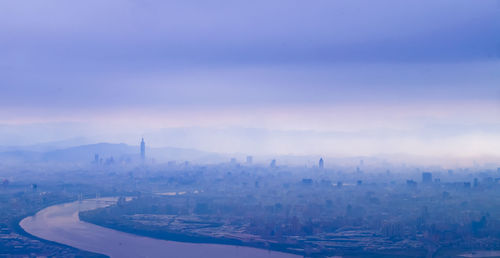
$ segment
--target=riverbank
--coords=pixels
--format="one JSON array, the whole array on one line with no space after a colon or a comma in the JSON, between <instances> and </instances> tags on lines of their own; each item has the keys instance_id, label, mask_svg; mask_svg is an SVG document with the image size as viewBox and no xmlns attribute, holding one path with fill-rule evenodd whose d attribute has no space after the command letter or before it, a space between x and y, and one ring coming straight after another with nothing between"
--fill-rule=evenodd
<instances>
[{"instance_id":1,"label":"riverbank","mask_svg":"<svg viewBox=\"0 0 500 258\"><path fill-rule=\"evenodd\" d=\"M292 226L282 222L271 225L266 220L271 220L275 214L270 213L265 216L258 212L260 218L248 216L238 216L234 213L216 212L216 216L203 211L203 206L191 204L197 212L188 212L182 208L190 201L196 203L195 196L186 197L182 196L154 197L155 198L146 197L99 209L80 213L80 218L87 222L121 231L144 236L173 241L183 242L210 243L251 247L311 257L342 256L387 257L421 257L426 255L426 249L407 241L394 241L374 231L359 227L346 227L327 233L293 235L294 234L280 235L280 228ZM259 231L258 228L268 227L269 231ZM299 225L294 226L300 231Z\"/></svg>"},{"instance_id":2,"label":"riverbank","mask_svg":"<svg viewBox=\"0 0 500 258\"><path fill-rule=\"evenodd\" d=\"M80 221L78 212L106 206L108 204L93 200L86 200L81 203L75 202L52 206L42 210L31 217L26 218L21 221L20 226L28 233L44 239L71 246L79 249L102 254L112 257L164 257L167 255L174 257L238 257L242 258L251 257L264 258L273 257L280 258L297 257L289 253L274 252L255 248L236 246L213 244L193 243L175 242L140 236L119 231Z\"/></svg>"},{"instance_id":3,"label":"riverbank","mask_svg":"<svg viewBox=\"0 0 500 258\"><path fill-rule=\"evenodd\" d=\"M160 230L151 230L138 228L131 225L114 223L110 220L102 219L91 215L91 212L81 212L79 215L80 220L93 224L108 228L111 228L115 230L137 235L170 241L189 243L216 244L232 246L240 246L245 247L258 248L263 250L281 252L303 256L305 255L304 249L296 245L271 242L246 242L242 240L227 238L222 237L218 238L184 233Z\"/></svg>"},{"instance_id":4,"label":"riverbank","mask_svg":"<svg viewBox=\"0 0 500 258\"><path fill-rule=\"evenodd\" d=\"M13 256L18 257L106 257L102 255L85 251L55 242L43 239L28 233L19 226L20 221L27 217L35 214L39 211L47 207L67 202L73 200L71 195L63 194L59 192L50 193L35 191L26 191L24 185L17 185L1 186L0 192L0 257L9 257Z\"/></svg>"}]
</instances>

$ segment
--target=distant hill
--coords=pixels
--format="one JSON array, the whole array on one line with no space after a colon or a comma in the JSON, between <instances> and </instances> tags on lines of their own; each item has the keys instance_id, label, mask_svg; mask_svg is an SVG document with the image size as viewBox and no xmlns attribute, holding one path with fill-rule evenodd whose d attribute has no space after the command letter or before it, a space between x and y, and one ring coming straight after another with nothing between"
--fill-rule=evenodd
<instances>
[{"instance_id":1,"label":"distant hill","mask_svg":"<svg viewBox=\"0 0 500 258\"><path fill-rule=\"evenodd\" d=\"M94 159L94 155L98 154L100 158L105 159L112 157L115 161L124 160L138 160L140 153L139 146L133 146L125 144L98 143L96 144L91 144L45 151L34 151L39 149L33 146L7 147L0 147L0 161L7 162L22 162L26 163L41 162L48 162L55 163L59 162L66 163L91 163ZM154 159L158 162L176 161L180 162L187 161L204 163L219 162L227 161L228 157L224 155L196 150L170 147L162 148L147 148L146 151L148 160Z\"/></svg>"},{"instance_id":2,"label":"distant hill","mask_svg":"<svg viewBox=\"0 0 500 258\"><path fill-rule=\"evenodd\" d=\"M42 153L26 150L8 150L10 151L6 151L0 152L0 162L3 163L27 163L38 162L40 161L42 157Z\"/></svg>"},{"instance_id":3,"label":"distant hill","mask_svg":"<svg viewBox=\"0 0 500 258\"><path fill-rule=\"evenodd\" d=\"M139 147L131 146L123 144L97 143L99 144L95 144L85 145L73 147L51 151L44 153L42 158L44 161L59 162L90 162L94 159L94 155L97 154L103 158L107 158L112 157L116 159L124 157L130 157L138 154Z\"/></svg>"},{"instance_id":4,"label":"distant hill","mask_svg":"<svg viewBox=\"0 0 500 258\"><path fill-rule=\"evenodd\" d=\"M10 146L0 146L0 152L26 151L37 152L46 152L61 149L88 144L90 143L89 140L83 137L73 138L64 140L47 142L34 144L30 145Z\"/></svg>"}]
</instances>

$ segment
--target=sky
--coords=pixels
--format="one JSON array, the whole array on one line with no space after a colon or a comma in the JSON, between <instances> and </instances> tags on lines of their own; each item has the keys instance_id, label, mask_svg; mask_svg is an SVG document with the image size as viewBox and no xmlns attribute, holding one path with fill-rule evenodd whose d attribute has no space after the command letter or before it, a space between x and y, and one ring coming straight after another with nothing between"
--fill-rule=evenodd
<instances>
[{"instance_id":1,"label":"sky","mask_svg":"<svg viewBox=\"0 0 500 258\"><path fill-rule=\"evenodd\" d=\"M500 32L500 0L388 0L372 1L350 0L278 0L232 1L226 0L204 1L199 0L165 1L156 0L20 1L0 0L0 145L24 145L82 137L91 141L137 143L143 135L151 146L169 146L195 148L209 151L276 154L316 154L336 156L389 154L397 153L456 157L500 156Z\"/></svg>"}]
</instances>

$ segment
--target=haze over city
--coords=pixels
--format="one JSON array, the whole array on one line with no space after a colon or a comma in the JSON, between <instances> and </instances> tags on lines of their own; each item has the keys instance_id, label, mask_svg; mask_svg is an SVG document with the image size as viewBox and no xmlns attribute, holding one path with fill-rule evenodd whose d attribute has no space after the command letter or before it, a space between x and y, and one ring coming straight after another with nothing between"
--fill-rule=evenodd
<instances>
[{"instance_id":1,"label":"haze over city","mask_svg":"<svg viewBox=\"0 0 500 258\"><path fill-rule=\"evenodd\" d=\"M256 0L252 1L150 0L22 1L0 0L0 256L5 257L442 257L500 257L500 52L500 0L312 0Z\"/></svg>"},{"instance_id":2,"label":"haze over city","mask_svg":"<svg viewBox=\"0 0 500 258\"><path fill-rule=\"evenodd\" d=\"M497 1L381 1L375 5L359 1L318 1L314 3L273 1L253 1L249 3L218 1L214 3L146 1L89 1L74 3L54 1L26 5L2 0L0 29L4 39L0 44L3 58L0 62L2 93L0 139L4 145L27 145L85 137L84 143L105 142L136 144L138 137L145 136L153 147L184 147L216 152L233 153L352 156L409 154L474 159L500 155L499 114L499 9Z\"/></svg>"}]
</instances>

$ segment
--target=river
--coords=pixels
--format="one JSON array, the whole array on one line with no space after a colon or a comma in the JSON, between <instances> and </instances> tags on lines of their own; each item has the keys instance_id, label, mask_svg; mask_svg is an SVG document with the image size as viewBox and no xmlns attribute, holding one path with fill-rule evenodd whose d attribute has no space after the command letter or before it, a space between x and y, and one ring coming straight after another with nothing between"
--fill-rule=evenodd
<instances>
[{"instance_id":1,"label":"river","mask_svg":"<svg viewBox=\"0 0 500 258\"><path fill-rule=\"evenodd\" d=\"M116 202L116 198L103 198L99 199L90 199L79 202L75 202L51 206L40 211L33 216L27 217L20 222L20 226L28 233L37 237L96 253L104 254L111 257L170 257L174 258L183 257L226 257L231 258L236 257L240 258L253 257L259 258L268 257L300 257L296 255L248 247L214 244L206 244L179 242L156 239L122 232L81 221L77 213L81 211L94 209L107 206Z\"/></svg>"}]
</instances>

